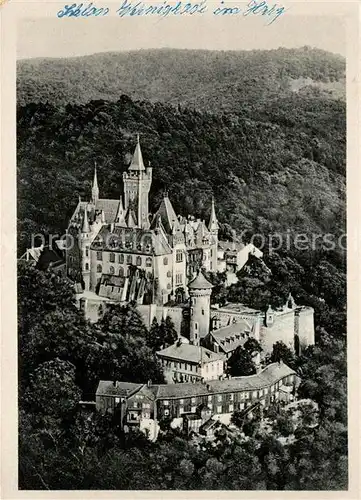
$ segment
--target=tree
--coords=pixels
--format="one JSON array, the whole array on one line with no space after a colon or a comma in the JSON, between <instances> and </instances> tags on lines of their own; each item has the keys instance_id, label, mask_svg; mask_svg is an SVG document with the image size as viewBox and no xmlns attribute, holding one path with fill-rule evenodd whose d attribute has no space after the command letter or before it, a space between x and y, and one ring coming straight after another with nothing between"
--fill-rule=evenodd
<instances>
[{"instance_id":1,"label":"tree","mask_svg":"<svg viewBox=\"0 0 361 500\"><path fill-rule=\"evenodd\" d=\"M52 416L58 418L64 418L75 410L81 398L81 390L75 383L75 367L69 362L57 359L43 363L38 366L31 377L29 386L24 395L24 401L25 407L31 410L31 412L42 416Z\"/></svg>"},{"instance_id":2,"label":"tree","mask_svg":"<svg viewBox=\"0 0 361 500\"><path fill-rule=\"evenodd\" d=\"M175 329L174 324L170 317L168 315L165 320L163 317L160 324L158 322L156 318L154 318L147 337L147 343L154 353L175 343L178 337L178 335Z\"/></svg>"},{"instance_id":3,"label":"tree","mask_svg":"<svg viewBox=\"0 0 361 500\"><path fill-rule=\"evenodd\" d=\"M283 341L277 341L273 346L272 352L270 356L270 363L278 362L282 361L290 367L293 368L295 367L295 358L294 354L291 349L286 346Z\"/></svg>"},{"instance_id":4,"label":"tree","mask_svg":"<svg viewBox=\"0 0 361 500\"><path fill-rule=\"evenodd\" d=\"M257 340L253 338L249 338L245 343L244 346L240 346L233 352L228 361L227 364L228 373L233 376L244 376L251 375L256 373L256 366L254 362L254 357L263 350Z\"/></svg>"}]
</instances>

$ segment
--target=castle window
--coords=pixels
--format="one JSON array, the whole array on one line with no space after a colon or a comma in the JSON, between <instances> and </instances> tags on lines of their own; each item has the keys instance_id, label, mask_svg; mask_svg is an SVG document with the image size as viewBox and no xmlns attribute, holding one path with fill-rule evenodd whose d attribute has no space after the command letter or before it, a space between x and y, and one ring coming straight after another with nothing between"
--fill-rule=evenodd
<instances>
[{"instance_id":1,"label":"castle window","mask_svg":"<svg viewBox=\"0 0 361 500\"><path fill-rule=\"evenodd\" d=\"M141 266L142 264L142 260L140 256L137 256L136 260L136 264L137 266Z\"/></svg>"},{"instance_id":2,"label":"castle window","mask_svg":"<svg viewBox=\"0 0 361 500\"><path fill-rule=\"evenodd\" d=\"M86 252L85 250L86 257L89 257L89 247L86 247Z\"/></svg>"},{"instance_id":3,"label":"castle window","mask_svg":"<svg viewBox=\"0 0 361 500\"><path fill-rule=\"evenodd\" d=\"M123 277L124 275L124 271L123 267L120 267L119 270L119 276Z\"/></svg>"},{"instance_id":4,"label":"castle window","mask_svg":"<svg viewBox=\"0 0 361 500\"><path fill-rule=\"evenodd\" d=\"M132 255L127 255L127 264L132 264Z\"/></svg>"},{"instance_id":5,"label":"castle window","mask_svg":"<svg viewBox=\"0 0 361 500\"><path fill-rule=\"evenodd\" d=\"M167 285L167 289L171 289L171 285L169 282Z\"/></svg>"},{"instance_id":6,"label":"castle window","mask_svg":"<svg viewBox=\"0 0 361 500\"><path fill-rule=\"evenodd\" d=\"M182 250L177 250L176 253L176 262L182 262L183 260L183 254Z\"/></svg>"},{"instance_id":7,"label":"castle window","mask_svg":"<svg viewBox=\"0 0 361 500\"><path fill-rule=\"evenodd\" d=\"M163 265L166 265L164 266L168 265L168 258L166 257L164 257L163 261Z\"/></svg>"},{"instance_id":8,"label":"castle window","mask_svg":"<svg viewBox=\"0 0 361 500\"><path fill-rule=\"evenodd\" d=\"M195 330L198 330L198 324L196 321L194 324Z\"/></svg>"},{"instance_id":9,"label":"castle window","mask_svg":"<svg viewBox=\"0 0 361 500\"><path fill-rule=\"evenodd\" d=\"M97 267L97 272L100 273L102 272L102 266L99 264Z\"/></svg>"},{"instance_id":10,"label":"castle window","mask_svg":"<svg viewBox=\"0 0 361 500\"><path fill-rule=\"evenodd\" d=\"M115 272L115 270L113 266L110 266L109 271L110 274L114 274Z\"/></svg>"},{"instance_id":11,"label":"castle window","mask_svg":"<svg viewBox=\"0 0 361 500\"><path fill-rule=\"evenodd\" d=\"M167 277L170 278L172 275L171 271L168 271L167 273Z\"/></svg>"},{"instance_id":12,"label":"castle window","mask_svg":"<svg viewBox=\"0 0 361 500\"><path fill-rule=\"evenodd\" d=\"M176 274L176 285L178 285L182 284L183 279L182 274Z\"/></svg>"},{"instance_id":13,"label":"castle window","mask_svg":"<svg viewBox=\"0 0 361 500\"><path fill-rule=\"evenodd\" d=\"M109 261L113 263L115 262L115 255L114 253L110 253L109 256Z\"/></svg>"},{"instance_id":14,"label":"castle window","mask_svg":"<svg viewBox=\"0 0 361 500\"><path fill-rule=\"evenodd\" d=\"M152 260L149 256L146 260L146 267L152 267Z\"/></svg>"},{"instance_id":15,"label":"castle window","mask_svg":"<svg viewBox=\"0 0 361 500\"><path fill-rule=\"evenodd\" d=\"M120 264L123 264L124 262L124 254L119 254L118 260Z\"/></svg>"},{"instance_id":16,"label":"castle window","mask_svg":"<svg viewBox=\"0 0 361 500\"><path fill-rule=\"evenodd\" d=\"M87 262L85 265L85 270L88 271L89 269L89 265Z\"/></svg>"},{"instance_id":17,"label":"castle window","mask_svg":"<svg viewBox=\"0 0 361 500\"><path fill-rule=\"evenodd\" d=\"M218 414L222 413L222 407L221 406L217 406L217 413L220 413Z\"/></svg>"},{"instance_id":18,"label":"castle window","mask_svg":"<svg viewBox=\"0 0 361 500\"><path fill-rule=\"evenodd\" d=\"M102 261L102 253L103 252L99 251L97 253L97 260Z\"/></svg>"},{"instance_id":19,"label":"castle window","mask_svg":"<svg viewBox=\"0 0 361 500\"><path fill-rule=\"evenodd\" d=\"M204 309L202 309L202 315L206 314L205 313Z\"/></svg>"}]
</instances>

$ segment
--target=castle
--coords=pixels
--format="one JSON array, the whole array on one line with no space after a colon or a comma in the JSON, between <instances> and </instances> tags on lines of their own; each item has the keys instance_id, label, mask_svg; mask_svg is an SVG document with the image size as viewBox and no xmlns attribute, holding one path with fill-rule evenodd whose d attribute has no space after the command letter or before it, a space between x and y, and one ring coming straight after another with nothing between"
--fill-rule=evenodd
<instances>
[{"instance_id":1,"label":"castle","mask_svg":"<svg viewBox=\"0 0 361 500\"><path fill-rule=\"evenodd\" d=\"M128 170L123 173L124 192L116 200L100 198L96 167L91 193L91 198L88 202L80 200L70 220L67 232L67 241L66 264L68 276L81 285L86 296L94 301L105 299L116 301L136 300L139 304L154 303L161 305L178 296L183 300L187 295L187 284L200 267L209 272L225 271L230 281L234 280L235 274L247 261L250 254L261 258L263 253L252 244L244 245L239 242L220 241L218 237L219 227L213 198L208 224L191 216L187 217L177 216L166 192L156 213L150 217L148 199L152 181L152 168L144 166L139 137Z\"/></svg>"},{"instance_id":2,"label":"castle","mask_svg":"<svg viewBox=\"0 0 361 500\"><path fill-rule=\"evenodd\" d=\"M139 138L128 170L123 174L124 192L116 200L100 198L96 168L89 202L80 200L70 221L67 233L66 267L68 275L75 281L78 303L90 320L97 321L103 303L136 301L146 325L150 326L154 318L158 320L170 316L181 339L177 343L157 353L169 382L209 380L223 376L225 363L232 353L250 337L255 338L262 346L264 356L272 351L273 344L279 340L298 353L305 347L314 343L313 308L297 306L291 294L282 308L273 311L270 306L265 313L239 304L231 304L221 307L211 306L212 285L201 271L226 272L229 283L252 255L261 258L263 253L251 244L247 245L219 240L219 226L213 198L208 225L202 220L177 216L166 192L157 211L152 217L149 213L148 200L152 179L152 168L144 166ZM175 305L169 307L169 300L178 298Z\"/></svg>"}]
</instances>

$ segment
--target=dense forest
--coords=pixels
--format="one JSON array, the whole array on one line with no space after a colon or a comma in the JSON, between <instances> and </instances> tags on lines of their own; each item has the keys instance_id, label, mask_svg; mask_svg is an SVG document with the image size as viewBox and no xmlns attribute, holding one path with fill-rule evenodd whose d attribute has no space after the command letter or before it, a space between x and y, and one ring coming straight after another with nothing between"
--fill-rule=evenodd
<instances>
[{"instance_id":1,"label":"dense forest","mask_svg":"<svg viewBox=\"0 0 361 500\"><path fill-rule=\"evenodd\" d=\"M102 100L117 101L121 95L125 94L136 100L145 100L185 106L213 112L224 111L246 112L248 103L268 102L287 96L291 91L308 92L306 87L313 86L326 96L345 98L345 60L340 56L317 49L305 47L300 49L280 49L265 51L220 51L163 49L159 50L144 50L120 53L103 53L67 59L36 59L19 61L17 70L18 92L18 102L22 105L32 102L51 102L55 104L85 104L91 100Z\"/></svg>"},{"instance_id":2,"label":"dense forest","mask_svg":"<svg viewBox=\"0 0 361 500\"><path fill-rule=\"evenodd\" d=\"M101 196L118 198L122 190L122 173L128 166L138 132L145 162L154 168L149 207L154 213L166 189L177 213L208 219L213 194L223 239L232 237L232 227L246 241L258 233L255 243L263 244L264 260L251 259L230 288L224 287L224 275L212 275L212 302L236 301L261 309L282 304L291 290L298 304L311 305L315 310L317 344L296 358L287 353L285 359L303 377L299 395L317 402L320 412L317 427L304 422L296 429L289 429L287 416L280 414L271 433L266 434L255 421L246 439L220 431L215 447L197 443L162 424L161 438L153 445L137 434L125 435L113 419L81 414L77 404L80 398L92 399L98 378L162 382L163 373L153 354L163 338L174 341L174 328L168 320L147 330L133 306L110 308L100 322L91 326L75 307L71 283L56 276L20 266L18 278L19 302L19 366L20 450L19 481L22 489L306 489L345 489L347 484L346 300L346 262L345 241L336 240L345 232L346 109L343 92L345 62L341 57L306 47L298 50L223 52L161 50L119 54L103 54L67 60L33 60L18 63L17 155L18 201L18 254L30 246L32 233L63 234L79 196L88 200L96 161ZM334 245L308 245L302 250L295 245L295 235L331 235ZM283 244L273 249L274 234L282 236Z\"/></svg>"},{"instance_id":3,"label":"dense forest","mask_svg":"<svg viewBox=\"0 0 361 500\"><path fill-rule=\"evenodd\" d=\"M161 431L157 443L151 443L141 433L121 430L117 416L85 412L79 407L79 399L92 395L99 379L142 382L149 376L156 384L163 381L162 371L153 353L154 339L161 335L172 341L174 328L169 320L160 325L153 324L148 332L134 306L111 306L97 324L89 324L75 306L72 285L67 279L20 264L18 275L19 317L19 485L20 489L52 490L57 489L155 489L238 490L347 490L347 429L346 356L345 340L320 330L317 346L311 346L299 357L295 357L283 346L283 358L302 376L302 383L298 390L300 398L308 398L317 404L318 411L313 416L306 405L296 425L285 408L270 408L264 416L271 422L271 429L265 430L258 414L244 425L233 413L233 420L240 431L220 428L213 443L197 439L183 432L171 429L168 421L160 421ZM274 346L273 358L277 359L277 353Z\"/></svg>"}]
</instances>

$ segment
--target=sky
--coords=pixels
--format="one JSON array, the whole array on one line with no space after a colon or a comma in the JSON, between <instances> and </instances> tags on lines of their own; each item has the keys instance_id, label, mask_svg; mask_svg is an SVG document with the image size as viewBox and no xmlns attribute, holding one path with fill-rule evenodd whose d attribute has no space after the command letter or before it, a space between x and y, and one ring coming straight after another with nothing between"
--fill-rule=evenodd
<instances>
[{"instance_id":1,"label":"sky","mask_svg":"<svg viewBox=\"0 0 361 500\"><path fill-rule=\"evenodd\" d=\"M172 48L229 50L271 49L281 47L301 47L306 45L345 55L345 33L341 19L334 16L308 16L290 15L286 13L271 25L265 25L265 19L261 17L246 18L205 16L191 17L169 17L164 19L145 17L134 17L120 18L116 17L100 18L74 18L66 19L48 18L26 19L19 21L17 27L17 59L41 57L71 57L109 51L125 51L146 48Z\"/></svg>"}]
</instances>

